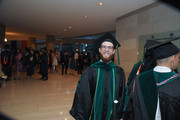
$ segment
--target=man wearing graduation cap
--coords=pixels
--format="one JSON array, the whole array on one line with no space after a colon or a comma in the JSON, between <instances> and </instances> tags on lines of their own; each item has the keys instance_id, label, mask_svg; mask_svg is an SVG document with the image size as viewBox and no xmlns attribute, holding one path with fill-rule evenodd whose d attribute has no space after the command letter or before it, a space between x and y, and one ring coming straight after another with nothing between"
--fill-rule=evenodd
<instances>
[{"instance_id":1,"label":"man wearing graduation cap","mask_svg":"<svg viewBox=\"0 0 180 120\"><path fill-rule=\"evenodd\" d=\"M122 114L124 102L125 90L125 77L123 69L119 67L112 62L113 56L115 52L115 48L120 46L120 45L116 40L110 33L105 34L95 41L95 45L96 45L99 51L101 59L97 62L88 67L82 75L78 83L76 90L72 107L70 111L70 114L77 120L114 120L122 118Z\"/></svg>"},{"instance_id":2,"label":"man wearing graduation cap","mask_svg":"<svg viewBox=\"0 0 180 120\"><path fill-rule=\"evenodd\" d=\"M172 71L177 68L179 61L179 56L180 58L179 50L171 41L176 39L172 39L167 41L158 43L155 45L151 47L153 56L156 61L157 65L154 69L141 73L135 81L135 87L133 97L133 105L134 113L132 113L133 118L128 120L180 120L180 75Z\"/></svg>"},{"instance_id":3,"label":"man wearing graduation cap","mask_svg":"<svg viewBox=\"0 0 180 120\"><path fill-rule=\"evenodd\" d=\"M138 61L133 67L133 68L130 73L127 81L126 90L125 102L124 109L123 118L124 120L129 119L130 116L128 116L131 111L132 113L133 108L130 108L133 106L128 106L128 104L132 104L134 103L130 103L128 102L132 102L131 97L131 96L133 93L133 91L135 79L139 74L154 68L156 66L156 62L153 57L152 54L152 49L149 49L150 46L151 48L151 46L156 44L160 42L158 42L153 40L147 40L144 46L143 60Z\"/></svg>"}]
</instances>

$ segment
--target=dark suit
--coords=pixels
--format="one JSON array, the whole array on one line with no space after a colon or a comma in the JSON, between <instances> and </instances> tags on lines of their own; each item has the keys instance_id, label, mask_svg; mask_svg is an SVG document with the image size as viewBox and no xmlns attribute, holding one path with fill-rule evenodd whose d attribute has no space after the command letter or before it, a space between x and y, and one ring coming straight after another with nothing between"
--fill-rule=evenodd
<instances>
[{"instance_id":1,"label":"dark suit","mask_svg":"<svg viewBox=\"0 0 180 120\"><path fill-rule=\"evenodd\" d=\"M1 56L1 60L2 70L5 75L7 75L8 78L6 79L9 80L10 76L11 78L12 66L11 67L12 59L12 55L10 50L8 49L4 50L6 51L2 51Z\"/></svg>"}]
</instances>

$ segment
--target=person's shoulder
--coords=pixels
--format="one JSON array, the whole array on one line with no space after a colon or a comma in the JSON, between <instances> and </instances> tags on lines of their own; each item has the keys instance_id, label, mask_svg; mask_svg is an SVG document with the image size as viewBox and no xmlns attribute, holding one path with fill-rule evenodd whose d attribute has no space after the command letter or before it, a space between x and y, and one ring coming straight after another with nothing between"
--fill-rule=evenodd
<instances>
[{"instance_id":1,"label":"person's shoulder","mask_svg":"<svg viewBox=\"0 0 180 120\"><path fill-rule=\"evenodd\" d=\"M124 69L122 67L118 66L116 66L116 69L120 71L124 71Z\"/></svg>"},{"instance_id":2,"label":"person's shoulder","mask_svg":"<svg viewBox=\"0 0 180 120\"><path fill-rule=\"evenodd\" d=\"M96 75L96 68L92 67L87 67L84 72L83 71L82 78L84 76L88 76L88 78L90 78Z\"/></svg>"},{"instance_id":3,"label":"person's shoulder","mask_svg":"<svg viewBox=\"0 0 180 120\"><path fill-rule=\"evenodd\" d=\"M140 73L139 76L148 76L153 74L153 69L150 69L150 70Z\"/></svg>"},{"instance_id":4,"label":"person's shoulder","mask_svg":"<svg viewBox=\"0 0 180 120\"><path fill-rule=\"evenodd\" d=\"M86 71L91 73L92 72L96 71L96 68L94 67L90 67L92 66L88 67L85 69L85 73Z\"/></svg>"},{"instance_id":5,"label":"person's shoulder","mask_svg":"<svg viewBox=\"0 0 180 120\"><path fill-rule=\"evenodd\" d=\"M140 81L144 83L145 85L145 83L149 83L150 82L151 83L155 78L154 79L153 69L150 69L150 70L140 73L137 77L139 80Z\"/></svg>"}]
</instances>

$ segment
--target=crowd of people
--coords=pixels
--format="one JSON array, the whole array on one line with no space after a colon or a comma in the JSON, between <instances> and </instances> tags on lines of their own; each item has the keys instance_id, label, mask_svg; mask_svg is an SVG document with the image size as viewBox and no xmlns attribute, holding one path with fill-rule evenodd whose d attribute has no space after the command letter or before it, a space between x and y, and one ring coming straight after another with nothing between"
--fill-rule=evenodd
<instances>
[{"instance_id":1,"label":"crowd of people","mask_svg":"<svg viewBox=\"0 0 180 120\"><path fill-rule=\"evenodd\" d=\"M83 53L76 52L76 53L65 51L63 53L56 49L53 52L52 48L48 53L46 47L42 48L39 50L35 50L30 47L29 48L27 47L24 51L20 49L12 50L10 49L9 45L5 45L3 50L2 51L0 57L1 55L1 68L3 72L2 71L1 79L4 78L4 74L6 77L5 81L8 81L12 79L17 80L23 79L21 77L21 72L24 71L27 73L27 80L32 79L32 77L35 72L35 68L39 69L38 73L42 75L43 76L39 79L45 80L43 81L48 80L48 73L55 73L53 74L59 73L63 75L74 75L75 70L78 74L82 74L85 69L93 62L97 61L88 53L86 54L82 52ZM16 77L12 78L12 72L15 71L15 76ZM59 66L63 67L60 71L59 67L60 68Z\"/></svg>"}]
</instances>

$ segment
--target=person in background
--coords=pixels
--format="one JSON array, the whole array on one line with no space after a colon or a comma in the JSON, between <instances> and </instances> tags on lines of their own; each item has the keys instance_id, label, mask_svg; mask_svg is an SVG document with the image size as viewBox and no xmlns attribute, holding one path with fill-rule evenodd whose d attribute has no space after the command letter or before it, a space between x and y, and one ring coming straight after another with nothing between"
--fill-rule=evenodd
<instances>
[{"instance_id":1,"label":"person in background","mask_svg":"<svg viewBox=\"0 0 180 120\"><path fill-rule=\"evenodd\" d=\"M29 48L28 52L30 53L27 55L27 64L26 62L27 68L27 74L28 80L31 79L31 78L34 73L34 53L33 49Z\"/></svg>"},{"instance_id":2,"label":"person in background","mask_svg":"<svg viewBox=\"0 0 180 120\"><path fill-rule=\"evenodd\" d=\"M75 70L77 70L78 57L79 55L77 50L75 54L74 53L75 65Z\"/></svg>"},{"instance_id":3,"label":"person in background","mask_svg":"<svg viewBox=\"0 0 180 120\"><path fill-rule=\"evenodd\" d=\"M52 63L53 59L53 50L51 49L49 53L49 60L48 58L49 62L50 73L53 73Z\"/></svg>"},{"instance_id":4,"label":"person in background","mask_svg":"<svg viewBox=\"0 0 180 120\"><path fill-rule=\"evenodd\" d=\"M41 61L40 59L41 63L42 66L41 67L41 72L42 78L41 79L45 81L48 80L48 59L47 50L45 46L42 50L42 52L40 57Z\"/></svg>"},{"instance_id":5,"label":"person in background","mask_svg":"<svg viewBox=\"0 0 180 120\"><path fill-rule=\"evenodd\" d=\"M67 72L69 63L69 59L68 52L66 51L64 51L64 53L62 57L62 76L64 73L64 67L65 69L65 73L67 76Z\"/></svg>"},{"instance_id":6,"label":"person in background","mask_svg":"<svg viewBox=\"0 0 180 120\"><path fill-rule=\"evenodd\" d=\"M116 120L120 120L122 117L124 103L125 93L125 79L124 70L120 67L119 67L112 61L115 51L116 48L120 46L120 45L117 41L110 33L106 33L106 34L102 36L98 39L95 42L95 46L96 45L101 57L101 60L93 64L85 70L85 71L80 78L75 92L73 104L70 110L70 114L77 120L109 120L111 119Z\"/></svg>"},{"instance_id":7,"label":"person in background","mask_svg":"<svg viewBox=\"0 0 180 120\"><path fill-rule=\"evenodd\" d=\"M5 79L7 79L7 77L2 71L2 67L0 63L0 89L2 85L2 80Z\"/></svg>"},{"instance_id":8,"label":"person in background","mask_svg":"<svg viewBox=\"0 0 180 120\"><path fill-rule=\"evenodd\" d=\"M38 59L40 68L39 66L39 72L37 72L41 75L42 75L43 67L43 63L41 62L42 60L43 49L42 47L39 51L39 56ZM40 78L40 80L42 79L44 78Z\"/></svg>"},{"instance_id":9,"label":"person in background","mask_svg":"<svg viewBox=\"0 0 180 120\"><path fill-rule=\"evenodd\" d=\"M133 109L133 112L131 112L130 116L132 116L130 120L179 120L180 118L180 87L180 75L172 71L177 68L179 61L179 59L180 55L179 50L171 41L175 40L176 39L172 39L164 42L160 42L156 44L151 47L152 51L153 58L156 60L156 67L152 69L142 73L136 78L134 92L132 96L133 104L131 104Z\"/></svg>"},{"instance_id":10,"label":"person in background","mask_svg":"<svg viewBox=\"0 0 180 120\"><path fill-rule=\"evenodd\" d=\"M53 60L52 58L53 62L52 60L53 69L53 73L57 73L58 72L57 68L59 63L58 62L59 54L58 49L56 49L52 56L53 56Z\"/></svg>"},{"instance_id":11,"label":"person in background","mask_svg":"<svg viewBox=\"0 0 180 120\"><path fill-rule=\"evenodd\" d=\"M22 57L23 57L20 49L17 49L17 52L15 58L16 62L15 63L15 70L17 73L16 78L13 79L15 80L20 80L20 74L23 69L22 61Z\"/></svg>"},{"instance_id":12,"label":"person in background","mask_svg":"<svg viewBox=\"0 0 180 120\"><path fill-rule=\"evenodd\" d=\"M3 52L2 50L1 56L1 60L2 70L3 72L7 77L6 81L8 81L12 78L10 78L12 74L12 65L11 67L12 61L12 54L9 48L9 46L10 45L6 44L4 46L5 48Z\"/></svg>"},{"instance_id":13,"label":"person in background","mask_svg":"<svg viewBox=\"0 0 180 120\"><path fill-rule=\"evenodd\" d=\"M72 54L70 58L69 71L69 75L74 75L75 63L74 55Z\"/></svg>"},{"instance_id":14,"label":"person in background","mask_svg":"<svg viewBox=\"0 0 180 120\"><path fill-rule=\"evenodd\" d=\"M144 46L143 60L141 60L134 65L133 68L130 73L127 81L126 89L126 93L125 102L124 108L123 112L124 110L123 116L124 120L129 119L130 119L128 115L130 111L131 113L133 109L134 108L130 108L130 105L127 109L128 102L132 102L131 98L129 101L129 98L133 92L134 82L136 81L134 81L137 76L141 73L149 70L154 68L156 66L156 62L153 57L152 54L152 49L149 49L151 46L156 44L159 42L152 40L147 40Z\"/></svg>"},{"instance_id":15,"label":"person in background","mask_svg":"<svg viewBox=\"0 0 180 120\"><path fill-rule=\"evenodd\" d=\"M78 69L78 74L82 74L83 73L84 61L84 53L82 51L78 57L77 65Z\"/></svg>"}]
</instances>

